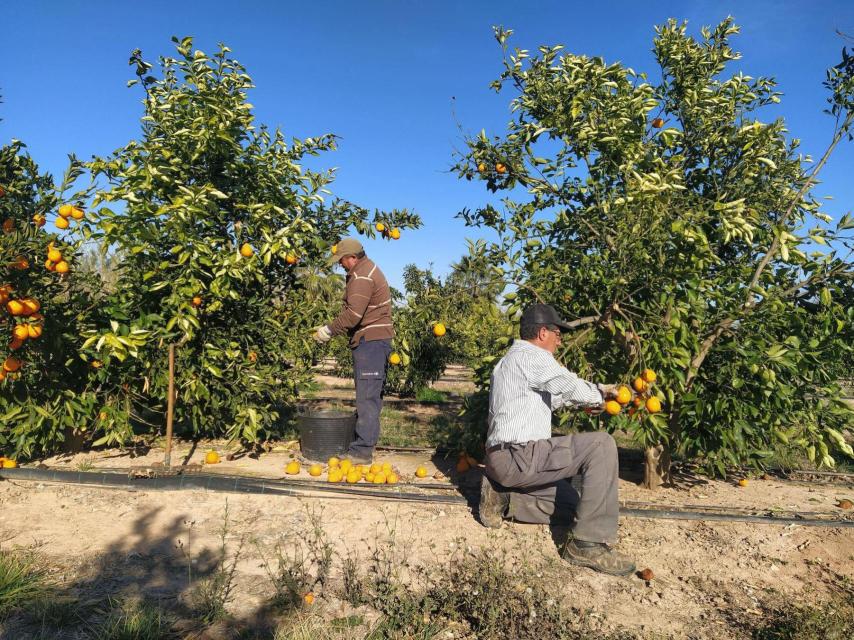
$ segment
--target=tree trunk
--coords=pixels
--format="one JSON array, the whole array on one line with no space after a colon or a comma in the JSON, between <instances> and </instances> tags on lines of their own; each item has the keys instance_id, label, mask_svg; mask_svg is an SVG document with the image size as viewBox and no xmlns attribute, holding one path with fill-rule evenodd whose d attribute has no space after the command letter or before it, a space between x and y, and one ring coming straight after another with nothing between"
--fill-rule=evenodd
<instances>
[{"instance_id":1,"label":"tree trunk","mask_svg":"<svg viewBox=\"0 0 854 640\"><path fill-rule=\"evenodd\" d=\"M670 461L670 449L663 444L661 444L645 449L644 478L642 485L644 488L652 490L664 484L668 484L671 482Z\"/></svg>"}]
</instances>

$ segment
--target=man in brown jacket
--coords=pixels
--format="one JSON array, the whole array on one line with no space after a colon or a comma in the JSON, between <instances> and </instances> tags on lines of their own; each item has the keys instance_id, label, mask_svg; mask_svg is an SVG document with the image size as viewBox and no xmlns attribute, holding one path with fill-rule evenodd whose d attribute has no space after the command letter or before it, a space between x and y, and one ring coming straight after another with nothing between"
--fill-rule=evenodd
<instances>
[{"instance_id":1,"label":"man in brown jacket","mask_svg":"<svg viewBox=\"0 0 854 640\"><path fill-rule=\"evenodd\" d=\"M382 406L382 396L388 358L391 352L391 340L394 335L391 313L391 302L389 286L383 273L366 255L360 242L352 237L339 241L330 263L338 262L347 273L343 307L337 318L331 324L319 326L315 331L314 339L321 343L327 342L334 336L348 334L353 355L356 395L357 421L354 439L347 454L350 459L358 463L370 463L380 432L380 414Z\"/></svg>"}]
</instances>

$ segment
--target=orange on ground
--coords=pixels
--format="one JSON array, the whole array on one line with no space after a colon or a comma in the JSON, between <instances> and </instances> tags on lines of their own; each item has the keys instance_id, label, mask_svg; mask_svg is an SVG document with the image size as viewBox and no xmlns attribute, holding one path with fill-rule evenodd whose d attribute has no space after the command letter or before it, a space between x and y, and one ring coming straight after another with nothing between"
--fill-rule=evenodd
<instances>
[{"instance_id":1,"label":"orange on ground","mask_svg":"<svg viewBox=\"0 0 854 640\"><path fill-rule=\"evenodd\" d=\"M743 478L738 481L738 485L741 487L745 487L748 486L748 480L745 478Z\"/></svg>"},{"instance_id":2,"label":"orange on ground","mask_svg":"<svg viewBox=\"0 0 854 640\"><path fill-rule=\"evenodd\" d=\"M319 477L322 473L322 466L319 464L312 464L309 469L309 475L315 477Z\"/></svg>"},{"instance_id":3,"label":"orange on ground","mask_svg":"<svg viewBox=\"0 0 854 640\"><path fill-rule=\"evenodd\" d=\"M304 600L307 605L311 605L315 602L315 597L313 593L309 592L309 593L305 594L304 599Z\"/></svg>"},{"instance_id":4,"label":"orange on ground","mask_svg":"<svg viewBox=\"0 0 854 640\"><path fill-rule=\"evenodd\" d=\"M386 480L387 484L396 484L399 480L399 479L398 475L392 472L387 476Z\"/></svg>"},{"instance_id":5,"label":"orange on ground","mask_svg":"<svg viewBox=\"0 0 854 640\"><path fill-rule=\"evenodd\" d=\"M632 394L630 389L626 385L621 385L618 389L616 400L619 404L624 405L629 403L632 398Z\"/></svg>"},{"instance_id":6,"label":"orange on ground","mask_svg":"<svg viewBox=\"0 0 854 640\"><path fill-rule=\"evenodd\" d=\"M646 369L642 372L641 376L645 382L650 383L655 382L657 378L657 374L652 369Z\"/></svg>"},{"instance_id":7,"label":"orange on ground","mask_svg":"<svg viewBox=\"0 0 854 640\"><path fill-rule=\"evenodd\" d=\"M362 476L361 472L354 470L352 470L347 474L346 479L347 483L353 484L357 483L361 480Z\"/></svg>"},{"instance_id":8,"label":"orange on ground","mask_svg":"<svg viewBox=\"0 0 854 640\"><path fill-rule=\"evenodd\" d=\"M328 474L328 481L334 483L339 482L343 479L343 475L339 469L331 469Z\"/></svg>"},{"instance_id":9,"label":"orange on ground","mask_svg":"<svg viewBox=\"0 0 854 640\"><path fill-rule=\"evenodd\" d=\"M374 474L373 483L374 484L385 484L387 478L386 474L382 473L377 473L379 474Z\"/></svg>"},{"instance_id":10,"label":"orange on ground","mask_svg":"<svg viewBox=\"0 0 854 640\"><path fill-rule=\"evenodd\" d=\"M2 467L5 468L16 468L17 466L17 462L13 459L9 459L7 458L2 460Z\"/></svg>"},{"instance_id":11,"label":"orange on ground","mask_svg":"<svg viewBox=\"0 0 854 640\"><path fill-rule=\"evenodd\" d=\"M656 396L652 396L647 399L645 404L646 408L649 413L657 413L661 411L661 402Z\"/></svg>"},{"instance_id":12,"label":"orange on ground","mask_svg":"<svg viewBox=\"0 0 854 640\"><path fill-rule=\"evenodd\" d=\"M401 235L401 231L397 228L395 228L390 231L390 237L395 240L396 240L400 239Z\"/></svg>"},{"instance_id":13,"label":"orange on ground","mask_svg":"<svg viewBox=\"0 0 854 640\"><path fill-rule=\"evenodd\" d=\"M62 260L55 265L55 272L62 274L69 272L69 266L66 260Z\"/></svg>"},{"instance_id":14,"label":"orange on ground","mask_svg":"<svg viewBox=\"0 0 854 640\"><path fill-rule=\"evenodd\" d=\"M57 228L63 230L67 229L70 225L67 218L61 217L56 219L55 223L54 223Z\"/></svg>"},{"instance_id":15,"label":"orange on ground","mask_svg":"<svg viewBox=\"0 0 854 640\"><path fill-rule=\"evenodd\" d=\"M444 324L439 322L434 325L433 330L434 335L438 337L444 336L446 333L446 328Z\"/></svg>"},{"instance_id":16,"label":"orange on ground","mask_svg":"<svg viewBox=\"0 0 854 640\"><path fill-rule=\"evenodd\" d=\"M220 457L218 452L211 450L206 453L205 458L205 464L216 464L220 462Z\"/></svg>"},{"instance_id":17,"label":"orange on ground","mask_svg":"<svg viewBox=\"0 0 854 640\"><path fill-rule=\"evenodd\" d=\"M253 248L248 243L244 243L240 248L240 254L244 257L248 258L252 256L254 252Z\"/></svg>"},{"instance_id":18,"label":"orange on ground","mask_svg":"<svg viewBox=\"0 0 854 640\"><path fill-rule=\"evenodd\" d=\"M369 473L365 474L365 478L366 482L370 483L374 482L375 474L371 472L367 472Z\"/></svg>"},{"instance_id":19,"label":"orange on ground","mask_svg":"<svg viewBox=\"0 0 854 640\"><path fill-rule=\"evenodd\" d=\"M340 466L341 471L345 474L349 472L353 467L352 462L348 459L341 459Z\"/></svg>"},{"instance_id":20,"label":"orange on ground","mask_svg":"<svg viewBox=\"0 0 854 640\"><path fill-rule=\"evenodd\" d=\"M327 463L330 468L334 468L339 466L340 462L339 458L333 456L328 459Z\"/></svg>"},{"instance_id":21,"label":"orange on ground","mask_svg":"<svg viewBox=\"0 0 854 640\"><path fill-rule=\"evenodd\" d=\"M643 393L647 389L648 385L641 377L634 378L633 385L632 385L635 391L639 393Z\"/></svg>"},{"instance_id":22,"label":"orange on ground","mask_svg":"<svg viewBox=\"0 0 854 640\"><path fill-rule=\"evenodd\" d=\"M376 474L382 471L382 465L379 463L373 463L370 467L370 472Z\"/></svg>"},{"instance_id":23,"label":"orange on ground","mask_svg":"<svg viewBox=\"0 0 854 640\"><path fill-rule=\"evenodd\" d=\"M298 461L294 460L289 462L285 469L285 472L290 475L296 475L300 473L300 465Z\"/></svg>"},{"instance_id":24,"label":"orange on ground","mask_svg":"<svg viewBox=\"0 0 854 640\"><path fill-rule=\"evenodd\" d=\"M427 470L424 466L420 466L416 469L415 473L416 477L421 478L425 478L428 474Z\"/></svg>"},{"instance_id":25,"label":"orange on ground","mask_svg":"<svg viewBox=\"0 0 854 640\"><path fill-rule=\"evenodd\" d=\"M614 416L619 414L622 409L622 405L618 402L614 400L609 400L605 402L605 412L610 415Z\"/></svg>"}]
</instances>

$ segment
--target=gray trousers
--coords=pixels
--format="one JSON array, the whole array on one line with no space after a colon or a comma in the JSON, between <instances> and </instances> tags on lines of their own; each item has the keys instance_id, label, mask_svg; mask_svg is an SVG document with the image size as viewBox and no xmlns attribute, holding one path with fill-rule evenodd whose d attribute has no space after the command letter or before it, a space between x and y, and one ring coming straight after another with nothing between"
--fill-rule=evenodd
<instances>
[{"instance_id":1,"label":"gray trousers","mask_svg":"<svg viewBox=\"0 0 854 640\"><path fill-rule=\"evenodd\" d=\"M378 440L380 432L380 415L382 407L382 399L388 359L391 352L391 340L379 340L365 341L363 337L360 342L353 350L354 373L357 419L354 439L349 448L349 454L364 457L370 457Z\"/></svg>"},{"instance_id":2,"label":"gray trousers","mask_svg":"<svg viewBox=\"0 0 854 640\"><path fill-rule=\"evenodd\" d=\"M488 453L486 457L486 474L494 482L511 491L510 507L506 516L524 522L547 524L569 524L573 507L575 512L574 536L583 541L611 543L616 542L619 510L618 499L618 462L616 445L612 436L603 432L586 432L533 441ZM571 477L581 476L580 489L570 483Z\"/></svg>"}]
</instances>

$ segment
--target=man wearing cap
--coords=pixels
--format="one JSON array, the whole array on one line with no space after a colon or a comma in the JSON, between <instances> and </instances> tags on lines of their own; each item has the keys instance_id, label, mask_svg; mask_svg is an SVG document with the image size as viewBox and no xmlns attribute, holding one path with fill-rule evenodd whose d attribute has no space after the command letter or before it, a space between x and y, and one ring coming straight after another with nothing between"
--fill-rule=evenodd
<instances>
[{"instance_id":1,"label":"man wearing cap","mask_svg":"<svg viewBox=\"0 0 854 640\"><path fill-rule=\"evenodd\" d=\"M389 286L383 273L366 255L360 242L353 238L346 238L337 243L336 250L329 260L330 264L339 263L347 272L342 311L333 322L315 329L314 340L324 344L334 336L348 334L353 355L357 418L354 441L350 445L348 456L356 463L370 463L380 432L380 417L387 362L391 349L391 340L394 335L391 313L391 302Z\"/></svg>"},{"instance_id":2,"label":"man wearing cap","mask_svg":"<svg viewBox=\"0 0 854 640\"><path fill-rule=\"evenodd\" d=\"M562 552L562 557L569 562L614 575L628 575L636 569L631 559L610 549L617 536L618 512L618 470L617 449L612 435L602 432L588 432L551 437L551 411L566 406L601 408L605 400L616 396L616 385L598 385L582 380L557 362L553 355L561 340L561 332L572 329L550 305L535 304L526 308L521 316L520 336L493 369L489 402L489 421L486 445L486 473L482 481L479 512L481 521L486 527L497 528L504 517L523 522L546 524L569 523L574 505L575 521L572 533ZM569 480L580 475L581 491L576 493Z\"/></svg>"}]
</instances>

